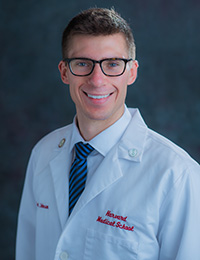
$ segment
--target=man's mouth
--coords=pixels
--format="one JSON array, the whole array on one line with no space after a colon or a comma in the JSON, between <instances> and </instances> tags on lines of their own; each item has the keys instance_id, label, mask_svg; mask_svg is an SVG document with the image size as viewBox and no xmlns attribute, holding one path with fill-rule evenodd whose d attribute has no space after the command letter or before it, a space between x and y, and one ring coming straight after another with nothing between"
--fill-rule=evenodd
<instances>
[{"instance_id":1,"label":"man's mouth","mask_svg":"<svg viewBox=\"0 0 200 260\"><path fill-rule=\"evenodd\" d=\"M90 98L97 99L101 99L106 98L110 95L112 94L102 95L94 95L88 94L86 95Z\"/></svg>"}]
</instances>

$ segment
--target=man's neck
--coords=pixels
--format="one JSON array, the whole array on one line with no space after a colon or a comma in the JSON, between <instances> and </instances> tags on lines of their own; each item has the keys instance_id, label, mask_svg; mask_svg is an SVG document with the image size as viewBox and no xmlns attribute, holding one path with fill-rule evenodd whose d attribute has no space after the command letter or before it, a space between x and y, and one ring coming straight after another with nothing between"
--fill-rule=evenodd
<instances>
[{"instance_id":1,"label":"man's neck","mask_svg":"<svg viewBox=\"0 0 200 260\"><path fill-rule=\"evenodd\" d=\"M76 122L77 126L81 135L85 141L89 141L106 129L115 123L123 114L117 118L113 120L90 120L92 119L88 120L82 118L78 118L78 116L77 115Z\"/></svg>"}]
</instances>

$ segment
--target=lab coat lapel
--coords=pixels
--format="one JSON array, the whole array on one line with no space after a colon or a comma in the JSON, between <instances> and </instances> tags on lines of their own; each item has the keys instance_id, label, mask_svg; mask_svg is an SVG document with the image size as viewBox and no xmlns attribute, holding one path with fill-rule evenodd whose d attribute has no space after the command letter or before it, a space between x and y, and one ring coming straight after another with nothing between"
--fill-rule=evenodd
<instances>
[{"instance_id":1,"label":"lab coat lapel","mask_svg":"<svg viewBox=\"0 0 200 260\"><path fill-rule=\"evenodd\" d=\"M62 228L63 228L67 219L68 199L68 192L69 194L68 187L68 175L69 169L66 167L71 164L71 158L69 158L69 153L68 149L69 147L67 144L58 155L50 162L50 166L55 190L55 195L57 203L58 211Z\"/></svg>"}]
</instances>

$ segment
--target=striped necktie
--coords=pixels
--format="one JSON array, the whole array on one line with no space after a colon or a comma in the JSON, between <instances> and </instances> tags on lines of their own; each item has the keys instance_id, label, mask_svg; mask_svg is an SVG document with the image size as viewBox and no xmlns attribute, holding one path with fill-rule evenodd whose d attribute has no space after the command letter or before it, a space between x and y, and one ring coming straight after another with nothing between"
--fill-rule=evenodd
<instances>
[{"instance_id":1,"label":"striped necktie","mask_svg":"<svg viewBox=\"0 0 200 260\"><path fill-rule=\"evenodd\" d=\"M83 145L83 141L75 144L75 151L76 155L73 163L72 164L69 177L69 215L70 215L75 205L84 189L87 176L87 157L94 149L92 146L87 143Z\"/></svg>"}]
</instances>

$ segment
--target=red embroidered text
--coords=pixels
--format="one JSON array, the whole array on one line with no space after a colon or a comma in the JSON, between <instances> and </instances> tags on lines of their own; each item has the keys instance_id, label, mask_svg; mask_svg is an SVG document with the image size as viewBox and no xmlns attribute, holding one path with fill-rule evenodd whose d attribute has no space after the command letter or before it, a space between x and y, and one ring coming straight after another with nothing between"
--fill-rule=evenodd
<instances>
[{"instance_id":1,"label":"red embroidered text","mask_svg":"<svg viewBox=\"0 0 200 260\"><path fill-rule=\"evenodd\" d=\"M118 215L116 215L109 210L108 210L106 214L106 216L118 219L119 220L125 221L126 223L127 216L125 217Z\"/></svg>"},{"instance_id":2,"label":"red embroidered text","mask_svg":"<svg viewBox=\"0 0 200 260\"><path fill-rule=\"evenodd\" d=\"M127 226L124 224L123 225L119 222L117 222L116 227L122 229L129 231L134 231L134 226L131 227Z\"/></svg>"},{"instance_id":3,"label":"red embroidered text","mask_svg":"<svg viewBox=\"0 0 200 260\"><path fill-rule=\"evenodd\" d=\"M114 221L110 221L110 220L106 218L104 219L100 216L99 215L96 221L101 223L104 224L117 228L122 229L128 231L132 231L133 233L134 229L134 226L130 226L123 224L119 221L118 222ZM127 217L128 216L124 217L110 213L112 212L108 210L106 214L106 216L111 217L109 218L113 218L124 221L125 222L127 221Z\"/></svg>"},{"instance_id":4,"label":"red embroidered text","mask_svg":"<svg viewBox=\"0 0 200 260\"><path fill-rule=\"evenodd\" d=\"M48 209L49 208L48 205L45 205L41 203L37 203L37 206L40 208Z\"/></svg>"},{"instance_id":5,"label":"red embroidered text","mask_svg":"<svg viewBox=\"0 0 200 260\"><path fill-rule=\"evenodd\" d=\"M107 219L101 219L103 218L99 216L97 220L97 221L102 223L105 224L115 227L115 221L112 222Z\"/></svg>"}]
</instances>

